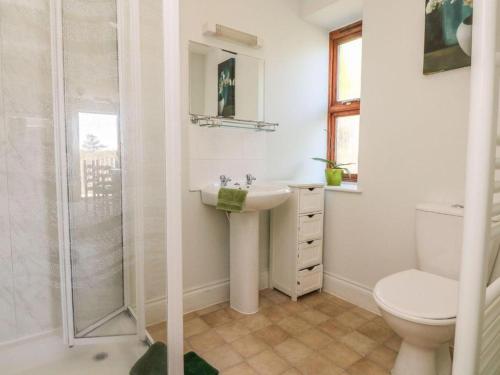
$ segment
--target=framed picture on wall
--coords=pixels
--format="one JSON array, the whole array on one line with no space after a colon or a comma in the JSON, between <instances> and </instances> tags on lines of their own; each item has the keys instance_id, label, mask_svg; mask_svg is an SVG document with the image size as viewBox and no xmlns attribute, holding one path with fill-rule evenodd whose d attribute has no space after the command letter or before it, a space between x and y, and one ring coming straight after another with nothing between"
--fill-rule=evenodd
<instances>
[{"instance_id":1,"label":"framed picture on wall","mask_svg":"<svg viewBox=\"0 0 500 375\"><path fill-rule=\"evenodd\" d=\"M235 58L231 58L218 65L218 116L227 117L235 117L235 68L236 62Z\"/></svg>"},{"instance_id":2,"label":"framed picture on wall","mask_svg":"<svg viewBox=\"0 0 500 375\"><path fill-rule=\"evenodd\" d=\"M423 70L424 74L430 74L471 66L472 30L473 0L425 0L425 35L424 66Z\"/></svg>"}]
</instances>

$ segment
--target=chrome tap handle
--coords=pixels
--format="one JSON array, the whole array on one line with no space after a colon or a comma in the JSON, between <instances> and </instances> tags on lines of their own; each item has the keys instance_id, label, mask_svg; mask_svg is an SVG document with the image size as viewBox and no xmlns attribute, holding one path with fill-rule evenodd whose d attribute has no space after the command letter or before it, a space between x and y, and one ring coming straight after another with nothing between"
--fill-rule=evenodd
<instances>
[{"instance_id":1,"label":"chrome tap handle","mask_svg":"<svg viewBox=\"0 0 500 375\"><path fill-rule=\"evenodd\" d=\"M254 182L252 181L256 181L256 177L253 176L253 175L249 173L249 174L246 175L246 179L247 185L250 185Z\"/></svg>"},{"instance_id":2,"label":"chrome tap handle","mask_svg":"<svg viewBox=\"0 0 500 375\"><path fill-rule=\"evenodd\" d=\"M228 186L227 185L231 180L232 182L232 179L224 175L221 175L220 178L220 183L222 187Z\"/></svg>"}]
</instances>

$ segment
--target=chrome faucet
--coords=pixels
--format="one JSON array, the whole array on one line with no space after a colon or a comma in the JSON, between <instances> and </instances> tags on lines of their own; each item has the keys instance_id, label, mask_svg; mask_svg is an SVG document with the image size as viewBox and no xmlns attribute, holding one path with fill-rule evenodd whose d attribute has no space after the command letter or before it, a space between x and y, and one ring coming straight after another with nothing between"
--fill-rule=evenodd
<instances>
[{"instance_id":1,"label":"chrome faucet","mask_svg":"<svg viewBox=\"0 0 500 375\"><path fill-rule=\"evenodd\" d=\"M220 178L220 184L222 187L226 187L231 180L232 182L232 179L224 175L221 175Z\"/></svg>"},{"instance_id":2,"label":"chrome faucet","mask_svg":"<svg viewBox=\"0 0 500 375\"><path fill-rule=\"evenodd\" d=\"M257 178L253 176L253 175L249 173L250 174L246 174L246 184L248 185L252 185L253 181L257 180L255 179Z\"/></svg>"}]
</instances>

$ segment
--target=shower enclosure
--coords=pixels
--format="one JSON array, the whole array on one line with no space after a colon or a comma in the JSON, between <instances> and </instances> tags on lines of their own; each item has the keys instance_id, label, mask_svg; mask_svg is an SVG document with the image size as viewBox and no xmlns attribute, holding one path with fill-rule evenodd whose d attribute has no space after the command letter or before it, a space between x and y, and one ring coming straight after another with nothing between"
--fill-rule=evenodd
<instances>
[{"instance_id":1,"label":"shower enclosure","mask_svg":"<svg viewBox=\"0 0 500 375\"><path fill-rule=\"evenodd\" d=\"M164 83L165 77L179 76L178 2L173 0L152 0L147 2L136 0L51 0L52 67L57 177L58 214L63 316L65 339L69 345L88 344L121 340L148 340L146 324L157 318L148 316L147 300L164 301L162 320L168 322L170 367L177 372L182 366L182 272L180 236L180 145L179 83L170 78L168 88ZM176 282L166 283L167 276ZM167 304L167 294L171 303Z\"/></svg>"},{"instance_id":2,"label":"shower enclosure","mask_svg":"<svg viewBox=\"0 0 500 375\"><path fill-rule=\"evenodd\" d=\"M78 366L82 373L95 373L84 366L93 363L92 356L80 354L109 349L108 365L119 364L120 371L131 366L145 348L139 341L149 341L145 326L167 321L168 328L169 374L182 373L182 285L180 191L179 24L178 0L0 0L0 358L0 373L39 373L37 366L43 366L47 373L64 373L61 366ZM57 335L64 331L63 345ZM26 361L16 360L18 351Z\"/></svg>"},{"instance_id":3,"label":"shower enclosure","mask_svg":"<svg viewBox=\"0 0 500 375\"><path fill-rule=\"evenodd\" d=\"M131 24L127 17L124 1L116 0L86 1L80 0L52 0L52 49L54 110L56 122L56 161L58 169L58 199L61 271L63 290L63 315L66 339L69 345L93 342L92 338L126 336L144 337L144 248L135 237L142 234L138 225L132 224L142 219L140 187L140 171L137 171L140 141L132 144L129 138L137 140L131 129L134 120L128 113L127 105L136 106L127 90L130 85L126 80L129 63L125 27ZM136 199L136 206L129 206Z\"/></svg>"}]
</instances>

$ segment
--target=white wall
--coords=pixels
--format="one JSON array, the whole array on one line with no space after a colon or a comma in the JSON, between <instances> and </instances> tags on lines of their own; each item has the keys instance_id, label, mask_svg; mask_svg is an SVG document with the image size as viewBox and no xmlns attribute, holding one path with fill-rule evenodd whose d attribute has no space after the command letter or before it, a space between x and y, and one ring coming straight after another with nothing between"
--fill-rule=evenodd
<instances>
[{"instance_id":1,"label":"white wall","mask_svg":"<svg viewBox=\"0 0 500 375\"><path fill-rule=\"evenodd\" d=\"M392 273L416 266L415 239L415 205L421 202L463 202L464 196L465 161L469 86L469 68L428 76L422 74L424 35L424 14L422 1L385 0L376 2L365 1L363 20L363 79L360 142L360 183L362 194L327 192L326 199L325 244L325 269L330 287L339 291L345 286L359 286L353 289L369 297L369 292L378 280ZM342 283L342 278L353 283Z\"/></svg>"},{"instance_id":2,"label":"white wall","mask_svg":"<svg viewBox=\"0 0 500 375\"><path fill-rule=\"evenodd\" d=\"M186 82L183 95L183 112L186 116L184 127L183 197L184 231L184 287L188 296L198 293L211 294L210 290L220 291L227 297L229 269L229 236L228 225L225 214L201 203L200 192L188 192L190 174L204 173L203 177L215 182L220 174L226 174L235 179L240 179L250 171L260 180L270 177L291 178L297 170L316 170L316 176L320 176L322 167L314 163L308 164L307 157L324 154L327 88L328 38L325 32L301 20L299 2L295 0L255 1L250 2L242 0L204 1L186 0L181 3L182 9L182 30L183 66L182 81ZM280 122L279 130L271 135L241 130L223 129L202 129L190 124L188 120L188 40L212 45L265 59L266 69L265 120ZM264 40L264 48L255 50L202 36L203 25L207 22L219 23L257 35ZM261 270L265 272L268 267L268 215L263 213L261 223Z\"/></svg>"}]
</instances>

